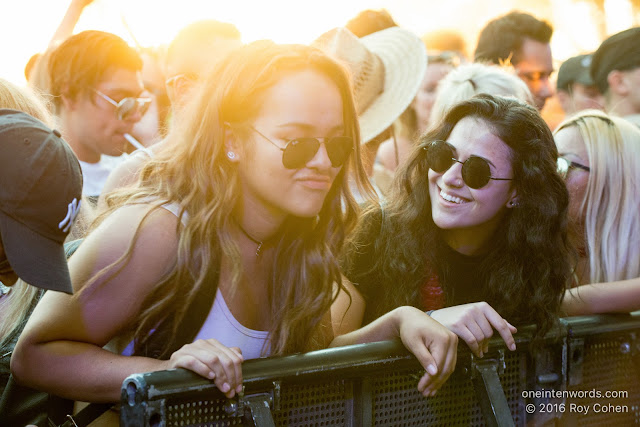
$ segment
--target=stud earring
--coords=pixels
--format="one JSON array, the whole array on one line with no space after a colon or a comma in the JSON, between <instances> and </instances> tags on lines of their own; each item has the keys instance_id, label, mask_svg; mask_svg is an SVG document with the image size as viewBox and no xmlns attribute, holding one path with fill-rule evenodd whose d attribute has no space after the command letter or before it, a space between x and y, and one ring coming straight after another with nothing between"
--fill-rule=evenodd
<instances>
[{"instance_id":1,"label":"stud earring","mask_svg":"<svg viewBox=\"0 0 640 427\"><path fill-rule=\"evenodd\" d=\"M518 207L519 205L519 203L515 201L510 201L509 204L510 207Z\"/></svg>"},{"instance_id":2,"label":"stud earring","mask_svg":"<svg viewBox=\"0 0 640 427\"><path fill-rule=\"evenodd\" d=\"M227 157L230 159L235 159L236 156L234 152L230 151L227 153Z\"/></svg>"}]
</instances>

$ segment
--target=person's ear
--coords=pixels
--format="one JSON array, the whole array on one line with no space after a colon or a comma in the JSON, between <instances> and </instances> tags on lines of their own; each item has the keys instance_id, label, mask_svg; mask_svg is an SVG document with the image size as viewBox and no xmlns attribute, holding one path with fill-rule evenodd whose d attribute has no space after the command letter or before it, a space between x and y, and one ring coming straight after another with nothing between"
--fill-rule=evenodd
<instances>
[{"instance_id":1,"label":"person's ear","mask_svg":"<svg viewBox=\"0 0 640 427\"><path fill-rule=\"evenodd\" d=\"M224 122L224 142L227 160L234 162L238 162L241 157L241 145L238 139L236 134L233 130L228 122Z\"/></svg>"},{"instance_id":2,"label":"person's ear","mask_svg":"<svg viewBox=\"0 0 640 427\"><path fill-rule=\"evenodd\" d=\"M72 111L77 108L77 101L80 94L76 94L75 98L69 94L69 90L65 86L61 92L61 96L60 96L62 104L65 110Z\"/></svg>"},{"instance_id":3,"label":"person's ear","mask_svg":"<svg viewBox=\"0 0 640 427\"><path fill-rule=\"evenodd\" d=\"M519 197L515 189L513 189L510 197L509 200L506 205L507 208L514 208L519 206Z\"/></svg>"},{"instance_id":4,"label":"person's ear","mask_svg":"<svg viewBox=\"0 0 640 427\"><path fill-rule=\"evenodd\" d=\"M630 91L630 83L627 77L627 73L619 70L612 70L607 77L607 79L609 86L609 90L619 96L627 96Z\"/></svg>"}]
</instances>

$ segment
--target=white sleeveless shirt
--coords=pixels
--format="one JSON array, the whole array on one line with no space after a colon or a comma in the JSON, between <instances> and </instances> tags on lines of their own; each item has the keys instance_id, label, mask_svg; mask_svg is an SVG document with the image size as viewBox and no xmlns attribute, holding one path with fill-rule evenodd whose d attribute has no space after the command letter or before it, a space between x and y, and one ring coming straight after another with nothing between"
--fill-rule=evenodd
<instances>
[{"instance_id":1,"label":"white sleeveless shirt","mask_svg":"<svg viewBox=\"0 0 640 427\"><path fill-rule=\"evenodd\" d=\"M218 288L213 305L205 321L194 340L203 339L215 339L227 347L240 347L244 360L260 358L264 347L266 357L269 353L269 349L267 341L268 337L268 331L253 330L245 327L237 321L229 309L219 289ZM176 203L161 206L178 217L180 206ZM133 355L134 342L130 342L121 354L126 355ZM187 222L188 218L185 212L182 218L183 225Z\"/></svg>"}]
</instances>

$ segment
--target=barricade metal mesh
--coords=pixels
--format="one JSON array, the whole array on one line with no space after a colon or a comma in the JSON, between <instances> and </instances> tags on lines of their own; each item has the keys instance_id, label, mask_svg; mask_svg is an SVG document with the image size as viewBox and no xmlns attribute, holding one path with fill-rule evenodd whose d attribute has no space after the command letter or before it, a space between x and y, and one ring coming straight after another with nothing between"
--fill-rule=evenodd
<instances>
[{"instance_id":1,"label":"barricade metal mesh","mask_svg":"<svg viewBox=\"0 0 640 427\"><path fill-rule=\"evenodd\" d=\"M638 366L638 355L640 348L633 348L639 344L636 340L635 332L614 334L602 334L594 335L585 339L582 368L582 383L567 387L569 391L586 394L581 398L575 398L567 397L565 405L565 414L562 421L567 424L586 426L602 426L607 425L616 426L640 424L640 366ZM605 392L628 392L628 397L605 397ZM603 397L594 397L592 392L601 392Z\"/></svg>"},{"instance_id":2,"label":"barricade metal mesh","mask_svg":"<svg viewBox=\"0 0 640 427\"><path fill-rule=\"evenodd\" d=\"M417 391L417 383L423 371L406 371L382 375L374 381L374 426L458 425L463 426L486 424L470 375L453 375L433 398L425 398ZM523 404L517 399L521 394L525 359L522 354L511 353L505 356L506 368L500 379L516 425L522 424Z\"/></svg>"},{"instance_id":3,"label":"barricade metal mesh","mask_svg":"<svg viewBox=\"0 0 640 427\"><path fill-rule=\"evenodd\" d=\"M280 410L273 412L274 421L277 426L343 426L347 424L346 417L346 404L345 381L341 380L326 383L302 385L287 387L282 391L280 402Z\"/></svg>"},{"instance_id":4,"label":"barricade metal mesh","mask_svg":"<svg viewBox=\"0 0 640 427\"><path fill-rule=\"evenodd\" d=\"M211 400L190 401L188 400L171 400L167 402L166 411L166 425L178 427L197 426L212 426L225 427L229 426L242 425L242 418L229 418L224 409L227 399L213 399Z\"/></svg>"}]
</instances>

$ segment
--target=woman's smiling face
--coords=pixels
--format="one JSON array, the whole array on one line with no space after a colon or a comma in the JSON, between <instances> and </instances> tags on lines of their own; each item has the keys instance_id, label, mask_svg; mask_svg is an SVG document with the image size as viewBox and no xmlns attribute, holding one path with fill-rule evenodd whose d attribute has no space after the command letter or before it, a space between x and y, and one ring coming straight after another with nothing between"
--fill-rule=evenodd
<instances>
[{"instance_id":1,"label":"woman's smiling face","mask_svg":"<svg viewBox=\"0 0 640 427\"><path fill-rule=\"evenodd\" d=\"M516 192L512 181L491 180L484 186L478 189L471 189L462 179L462 164L455 162L449 169L441 173L429 170L428 177L433 219L435 224L442 230L446 241L453 247L471 245L477 249L483 246L496 229L507 208L512 207L510 202L515 200ZM471 155L485 159L489 164L492 177L503 178L513 178L511 159L511 149L499 138L493 134L490 125L485 121L472 117L467 117L459 120L446 141L455 148L454 158L464 163Z\"/></svg>"}]
</instances>

